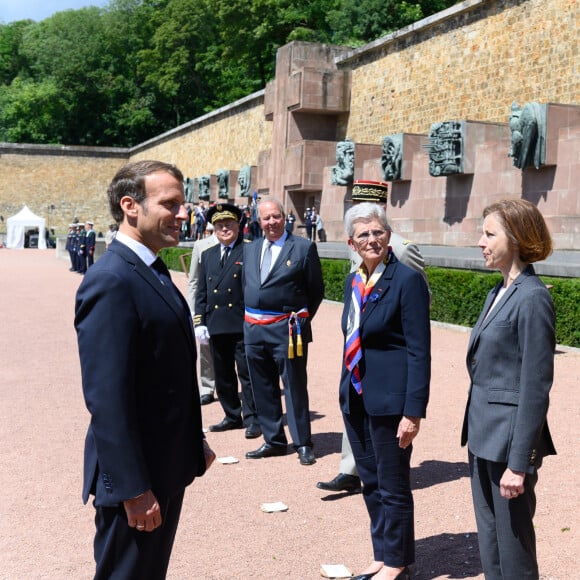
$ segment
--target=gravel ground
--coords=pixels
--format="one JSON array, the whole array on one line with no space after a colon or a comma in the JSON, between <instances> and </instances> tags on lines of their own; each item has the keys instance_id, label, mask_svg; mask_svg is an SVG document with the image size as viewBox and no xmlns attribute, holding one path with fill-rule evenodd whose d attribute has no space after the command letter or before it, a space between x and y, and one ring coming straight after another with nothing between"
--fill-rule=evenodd
<instances>
[{"instance_id":1,"label":"gravel ground","mask_svg":"<svg viewBox=\"0 0 580 580\"><path fill-rule=\"evenodd\" d=\"M73 321L74 295L82 277L68 271L68 262L56 259L53 251L1 249L0 254L0 350L1 356L0 405L0 579L83 579L92 577L93 508L80 499L83 443L88 417L83 403ZM246 441L242 431L208 434L208 439L218 456L235 456L240 463L215 465L188 489L168 579L319 579L321 564L343 564L356 575L372 560L367 514L360 495L329 494L315 488L316 481L332 479L338 470L342 429L337 400L341 347L339 320L342 305L324 302L313 323L315 340L311 348L309 366L313 436L318 460L314 466L300 466L296 455L247 461L244 452L256 448L262 440ZM441 578L482 578L470 495L465 450L458 445L468 377L464 365L468 331L433 324L433 391L427 417L415 444L412 473L416 511L417 560L413 576L418 580ZM538 485L538 510L535 522L542 579L580 579L578 528L579 457L576 430L579 420L580 351L559 347L549 420L559 455L545 459ZM207 427L223 418L218 402L203 408L204 423ZM262 502L282 501L290 507L287 512L267 514L260 510ZM177 272L173 279L185 291L187 277Z\"/></svg>"}]
</instances>

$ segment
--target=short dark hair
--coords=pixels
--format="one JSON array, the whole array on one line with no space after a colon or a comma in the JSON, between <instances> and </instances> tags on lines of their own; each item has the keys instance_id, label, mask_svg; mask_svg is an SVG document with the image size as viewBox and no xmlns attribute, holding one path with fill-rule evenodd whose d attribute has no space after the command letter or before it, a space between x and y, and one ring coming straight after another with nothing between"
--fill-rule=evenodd
<instances>
[{"instance_id":1,"label":"short dark hair","mask_svg":"<svg viewBox=\"0 0 580 580\"><path fill-rule=\"evenodd\" d=\"M184 178L182 172L174 165L159 161L149 160L145 160L127 164L120 169L113 178L107 190L110 212L118 225L124 220L124 213L121 208L120 201L125 196L129 196L134 199L137 203L141 204L146 198L145 177L156 172L165 172L170 174L183 184Z\"/></svg>"},{"instance_id":2,"label":"short dark hair","mask_svg":"<svg viewBox=\"0 0 580 580\"><path fill-rule=\"evenodd\" d=\"M546 259L553 252L553 241L545 221L541 213L533 203L522 199L506 199L490 205L485 208L483 212L484 218L491 214L497 215L510 241L518 250L520 259L525 263L532 263Z\"/></svg>"}]
</instances>

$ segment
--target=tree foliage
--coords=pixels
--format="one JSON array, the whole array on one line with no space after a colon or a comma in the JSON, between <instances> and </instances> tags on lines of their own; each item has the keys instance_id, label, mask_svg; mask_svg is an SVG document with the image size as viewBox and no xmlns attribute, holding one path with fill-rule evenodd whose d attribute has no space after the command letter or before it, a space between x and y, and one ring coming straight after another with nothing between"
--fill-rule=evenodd
<instances>
[{"instance_id":1,"label":"tree foliage","mask_svg":"<svg viewBox=\"0 0 580 580\"><path fill-rule=\"evenodd\" d=\"M375 39L453 4L454 0L419 0L416 4L395 0L111 0L106 8L93 7L59 12L39 23L28 20L0 25L0 141L118 146L131 146L212 110L263 88L275 73L275 56L278 48L293 40L319 42L357 46Z\"/></svg>"}]
</instances>

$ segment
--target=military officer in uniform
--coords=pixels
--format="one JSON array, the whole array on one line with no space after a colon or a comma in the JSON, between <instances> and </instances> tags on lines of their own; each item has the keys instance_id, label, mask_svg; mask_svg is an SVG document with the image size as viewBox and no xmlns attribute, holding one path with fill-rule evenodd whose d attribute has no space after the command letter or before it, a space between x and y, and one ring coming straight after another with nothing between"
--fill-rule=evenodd
<instances>
[{"instance_id":1,"label":"military officer in uniform","mask_svg":"<svg viewBox=\"0 0 580 580\"><path fill-rule=\"evenodd\" d=\"M74 253L74 245L76 233L75 228L77 227L72 223L68 225L68 232L66 240L66 244L65 248L69 254L71 265L68 271L76 271L76 259Z\"/></svg>"},{"instance_id":2,"label":"military officer in uniform","mask_svg":"<svg viewBox=\"0 0 580 580\"><path fill-rule=\"evenodd\" d=\"M244 315L244 304L242 282L243 252L243 242L240 231L241 210L232 204L224 203L213 206L207 213L208 222L212 224L219 244L203 251L196 294L194 324L196 336L201 343L209 340L214 366L216 390L219 401L224 411L225 417L220 423L210 426L210 431L219 432L246 427L245 437L249 439L259 437L261 433L256 411L245 354L243 329ZM241 385L241 404L238 392L238 378Z\"/></svg>"},{"instance_id":3,"label":"military officer in uniform","mask_svg":"<svg viewBox=\"0 0 580 580\"><path fill-rule=\"evenodd\" d=\"M78 235L78 269L77 271L82 274L86 273L87 268L86 245L86 232L85 228L81 224L78 227L79 234Z\"/></svg>"},{"instance_id":4,"label":"military officer in uniform","mask_svg":"<svg viewBox=\"0 0 580 580\"><path fill-rule=\"evenodd\" d=\"M85 226L86 234L86 252L85 250L86 258L86 268L91 267L94 263L94 256L96 241L96 234L93 228L94 225L92 221L87 221Z\"/></svg>"}]
</instances>

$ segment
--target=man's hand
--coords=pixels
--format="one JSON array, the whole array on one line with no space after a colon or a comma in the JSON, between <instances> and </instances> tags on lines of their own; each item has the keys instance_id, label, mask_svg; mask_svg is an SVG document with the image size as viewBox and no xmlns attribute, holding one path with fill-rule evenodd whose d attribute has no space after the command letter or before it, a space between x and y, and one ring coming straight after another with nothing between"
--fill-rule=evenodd
<instances>
[{"instance_id":1,"label":"man's hand","mask_svg":"<svg viewBox=\"0 0 580 580\"><path fill-rule=\"evenodd\" d=\"M509 467L504 472L500 481L500 492L501 496L507 499L513 499L524 493L524 488L525 472L512 471Z\"/></svg>"},{"instance_id":2,"label":"man's hand","mask_svg":"<svg viewBox=\"0 0 580 580\"><path fill-rule=\"evenodd\" d=\"M201 344L205 345L209 343L209 340L210 336L208 330L206 326L196 326L195 329L195 335L199 342Z\"/></svg>"},{"instance_id":3,"label":"man's hand","mask_svg":"<svg viewBox=\"0 0 580 580\"><path fill-rule=\"evenodd\" d=\"M397 437L399 440L399 447L403 449L408 447L419 432L421 418L417 417L411 417L403 416L398 426Z\"/></svg>"},{"instance_id":4,"label":"man's hand","mask_svg":"<svg viewBox=\"0 0 580 580\"><path fill-rule=\"evenodd\" d=\"M129 526L135 528L139 531L145 531L150 532L160 526L162 522L160 507L152 491L149 490L133 499L125 500L123 503L127 516Z\"/></svg>"}]
</instances>

